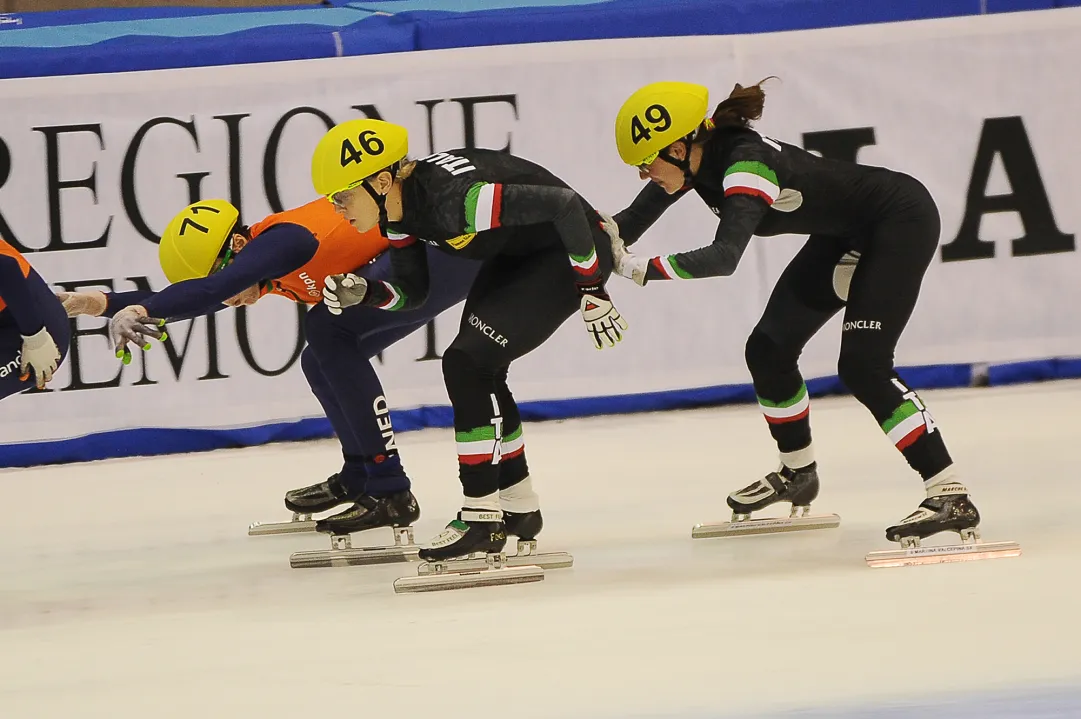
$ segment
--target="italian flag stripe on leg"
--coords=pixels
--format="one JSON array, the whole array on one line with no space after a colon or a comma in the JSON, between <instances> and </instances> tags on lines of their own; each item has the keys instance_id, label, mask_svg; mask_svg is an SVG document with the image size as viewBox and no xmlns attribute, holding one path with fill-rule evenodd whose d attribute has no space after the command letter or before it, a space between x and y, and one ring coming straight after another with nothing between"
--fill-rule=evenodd
<instances>
[{"instance_id":1,"label":"italian flag stripe on leg","mask_svg":"<svg viewBox=\"0 0 1081 719\"><path fill-rule=\"evenodd\" d=\"M652 258L651 263L657 270L661 272L665 279L693 279L692 275L681 268L675 258L675 255L661 256Z\"/></svg>"},{"instance_id":2,"label":"italian flag stripe on leg","mask_svg":"<svg viewBox=\"0 0 1081 719\"><path fill-rule=\"evenodd\" d=\"M804 383L795 396L780 402L772 402L758 396L758 403L767 421L772 424L778 424L797 421L809 415L809 396Z\"/></svg>"},{"instance_id":3,"label":"italian flag stripe on leg","mask_svg":"<svg viewBox=\"0 0 1081 719\"><path fill-rule=\"evenodd\" d=\"M521 425L502 439L501 453L502 459L508 459L521 454L524 450L524 439Z\"/></svg>"},{"instance_id":4,"label":"italian flag stripe on leg","mask_svg":"<svg viewBox=\"0 0 1081 719\"><path fill-rule=\"evenodd\" d=\"M495 444L495 426L487 426L465 431L456 432L455 437L458 457L461 464L473 465L491 462L494 454Z\"/></svg>"},{"instance_id":5,"label":"italian flag stripe on leg","mask_svg":"<svg viewBox=\"0 0 1081 719\"><path fill-rule=\"evenodd\" d=\"M378 308L390 311L395 311L400 309L404 304L406 300L405 295L396 287L389 283L380 281L389 294L389 298L383 303L378 305Z\"/></svg>"},{"instance_id":6,"label":"italian flag stripe on leg","mask_svg":"<svg viewBox=\"0 0 1081 719\"><path fill-rule=\"evenodd\" d=\"M903 404L883 423L882 428L891 442L895 444L898 450L904 450L926 432L926 422L923 414L910 399Z\"/></svg>"},{"instance_id":7,"label":"italian flag stripe on leg","mask_svg":"<svg viewBox=\"0 0 1081 719\"><path fill-rule=\"evenodd\" d=\"M741 161L733 164L726 170L723 182L723 188L725 197L737 194L745 194L759 197L771 205L775 202L780 193L780 189L777 177L774 171L763 163L755 161Z\"/></svg>"},{"instance_id":8,"label":"italian flag stripe on leg","mask_svg":"<svg viewBox=\"0 0 1081 719\"><path fill-rule=\"evenodd\" d=\"M590 253L585 256L581 256L569 255L571 263L575 270L581 275L588 277L594 275L597 271L599 262L594 248L591 248Z\"/></svg>"},{"instance_id":9,"label":"italian flag stripe on leg","mask_svg":"<svg viewBox=\"0 0 1081 719\"><path fill-rule=\"evenodd\" d=\"M501 208L501 198L502 188L501 184L483 183L474 183L467 192L465 204L466 233L476 233L495 228L500 226L499 219Z\"/></svg>"}]
</instances>

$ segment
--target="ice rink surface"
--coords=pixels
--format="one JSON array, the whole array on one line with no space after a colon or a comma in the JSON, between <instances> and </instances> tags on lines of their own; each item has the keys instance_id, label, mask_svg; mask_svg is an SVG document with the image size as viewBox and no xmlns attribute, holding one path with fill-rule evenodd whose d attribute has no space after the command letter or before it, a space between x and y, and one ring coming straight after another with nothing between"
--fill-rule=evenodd
<instances>
[{"instance_id":1,"label":"ice rink surface","mask_svg":"<svg viewBox=\"0 0 1081 719\"><path fill-rule=\"evenodd\" d=\"M983 516L983 539L1020 541L1021 558L894 569L866 568L864 553L889 547L882 530L917 507L923 488L865 411L851 398L829 398L811 403L823 491L813 510L841 514L841 529L738 539L690 540L694 522L728 519L724 496L773 469L775 454L765 423L753 406L528 424L526 453L547 520L540 547L574 553L574 569L549 571L543 583L415 595L394 595L391 581L414 571L413 565L291 570L289 553L326 545L322 535L247 537L249 522L284 520L283 492L336 472L341 457L331 441L1 472L4 518L0 525L0 718L135 718L352 716L369 717L891 717L1081 717L1081 560L1081 479L1077 453L1081 437L1072 407L1081 403L1081 382L923 393ZM451 432L426 430L397 437L423 511L417 541L432 538L460 505Z\"/></svg>"}]
</instances>

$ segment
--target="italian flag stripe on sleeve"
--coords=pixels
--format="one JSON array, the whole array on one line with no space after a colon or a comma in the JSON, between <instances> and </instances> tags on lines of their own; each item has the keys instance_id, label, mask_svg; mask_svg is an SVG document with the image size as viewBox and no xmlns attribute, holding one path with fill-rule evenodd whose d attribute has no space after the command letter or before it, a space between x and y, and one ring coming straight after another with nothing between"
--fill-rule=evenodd
<instances>
[{"instance_id":1,"label":"italian flag stripe on sleeve","mask_svg":"<svg viewBox=\"0 0 1081 719\"><path fill-rule=\"evenodd\" d=\"M903 404L882 424L882 428L891 442L895 444L897 450L904 450L926 432L926 422L923 414L910 399Z\"/></svg>"},{"instance_id":2,"label":"italian flag stripe on sleeve","mask_svg":"<svg viewBox=\"0 0 1081 719\"><path fill-rule=\"evenodd\" d=\"M416 238L411 235L387 231L387 238L391 247L401 248L410 246L416 242Z\"/></svg>"},{"instance_id":3,"label":"italian flag stripe on sleeve","mask_svg":"<svg viewBox=\"0 0 1081 719\"><path fill-rule=\"evenodd\" d=\"M380 282L389 294L389 298L381 304L377 305L379 309L394 311L399 310L405 303L406 299L404 294L400 289L389 283L380 281Z\"/></svg>"},{"instance_id":4,"label":"italian flag stripe on sleeve","mask_svg":"<svg viewBox=\"0 0 1081 719\"><path fill-rule=\"evenodd\" d=\"M573 268L581 275L590 277L596 273L598 268L598 259L594 248L591 248L589 254L584 256L569 255Z\"/></svg>"},{"instance_id":5,"label":"italian flag stripe on sleeve","mask_svg":"<svg viewBox=\"0 0 1081 719\"><path fill-rule=\"evenodd\" d=\"M466 233L476 233L495 228L500 226L500 220L502 185L489 183L475 183L468 190L465 203Z\"/></svg>"},{"instance_id":6,"label":"italian flag stripe on sleeve","mask_svg":"<svg viewBox=\"0 0 1081 719\"><path fill-rule=\"evenodd\" d=\"M466 431L459 431L455 433L457 451L460 463L470 465L490 463L493 459L496 440L495 427L491 426L481 427Z\"/></svg>"},{"instance_id":7,"label":"italian flag stripe on sleeve","mask_svg":"<svg viewBox=\"0 0 1081 719\"><path fill-rule=\"evenodd\" d=\"M773 424L780 424L797 421L808 416L809 412L809 398L806 386L804 383L794 396L781 402L773 402L758 396L758 403L768 423Z\"/></svg>"},{"instance_id":8,"label":"italian flag stripe on sleeve","mask_svg":"<svg viewBox=\"0 0 1081 719\"><path fill-rule=\"evenodd\" d=\"M774 171L763 163L756 161L741 161L733 164L726 170L723 182L723 188L725 197L737 194L746 194L761 198L771 205L775 202L780 193L780 189L777 177Z\"/></svg>"},{"instance_id":9,"label":"italian flag stripe on sleeve","mask_svg":"<svg viewBox=\"0 0 1081 719\"><path fill-rule=\"evenodd\" d=\"M664 279L693 279L692 275L681 268L676 260L675 255L668 256L660 256L652 258L650 262L664 277Z\"/></svg>"}]
</instances>

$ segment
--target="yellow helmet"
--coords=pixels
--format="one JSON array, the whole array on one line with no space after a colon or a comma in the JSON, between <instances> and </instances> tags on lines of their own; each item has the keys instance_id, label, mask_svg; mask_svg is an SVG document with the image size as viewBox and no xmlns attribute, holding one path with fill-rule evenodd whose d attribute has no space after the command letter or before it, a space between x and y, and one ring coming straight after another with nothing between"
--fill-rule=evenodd
<instances>
[{"instance_id":1,"label":"yellow helmet","mask_svg":"<svg viewBox=\"0 0 1081 719\"><path fill-rule=\"evenodd\" d=\"M617 149L621 158L626 164L637 167L655 160L660 151L694 131L706 119L708 103L708 89L701 85L679 82L658 82L644 86L634 93L622 106L617 116L615 128Z\"/></svg>"},{"instance_id":2,"label":"yellow helmet","mask_svg":"<svg viewBox=\"0 0 1081 719\"><path fill-rule=\"evenodd\" d=\"M365 179L392 166L408 154L408 131L404 127L379 120L357 119L337 125L327 132L319 142L313 153L311 171L313 186L318 194L329 197L334 194L357 186Z\"/></svg>"},{"instance_id":3,"label":"yellow helmet","mask_svg":"<svg viewBox=\"0 0 1081 719\"><path fill-rule=\"evenodd\" d=\"M219 199L201 200L188 206L170 221L159 243L159 262L166 277L170 283L205 277L211 272L214 263L228 239L239 218L239 211L229 202Z\"/></svg>"}]
</instances>

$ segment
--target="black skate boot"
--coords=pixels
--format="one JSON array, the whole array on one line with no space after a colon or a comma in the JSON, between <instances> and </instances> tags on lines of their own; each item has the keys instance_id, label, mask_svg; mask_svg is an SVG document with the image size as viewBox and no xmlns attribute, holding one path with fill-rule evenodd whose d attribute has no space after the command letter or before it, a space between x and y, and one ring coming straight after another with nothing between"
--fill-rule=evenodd
<instances>
[{"instance_id":1,"label":"black skate boot","mask_svg":"<svg viewBox=\"0 0 1081 719\"><path fill-rule=\"evenodd\" d=\"M507 538L505 526L499 511L462 509L456 520L450 521L443 533L431 541L431 546L420 550L419 557L422 561L438 561L468 556L473 553L498 553L503 551Z\"/></svg>"},{"instance_id":2,"label":"black skate boot","mask_svg":"<svg viewBox=\"0 0 1081 719\"><path fill-rule=\"evenodd\" d=\"M737 517L745 518L753 512L758 511L778 502L791 502L794 514L797 508L808 507L819 493L819 481L815 462L811 464L797 470L785 466L750 485L729 495L727 503Z\"/></svg>"},{"instance_id":3,"label":"black skate boot","mask_svg":"<svg viewBox=\"0 0 1081 719\"><path fill-rule=\"evenodd\" d=\"M524 541L534 540L544 526L541 513L539 509L531 512L516 513L503 510L503 522L505 526L505 531L508 536L513 535Z\"/></svg>"},{"instance_id":4,"label":"black skate boot","mask_svg":"<svg viewBox=\"0 0 1081 719\"><path fill-rule=\"evenodd\" d=\"M421 516L418 503L411 491L407 490L389 496L377 498L366 495L360 496L351 508L316 522L316 531L336 535L343 535L383 527L409 527Z\"/></svg>"},{"instance_id":5,"label":"black skate boot","mask_svg":"<svg viewBox=\"0 0 1081 719\"><path fill-rule=\"evenodd\" d=\"M886 536L889 541L899 542L904 546L917 546L919 540L946 531L957 531L964 540L977 537L976 530L980 521L979 512L969 498L967 488L959 482L950 481L928 489L928 498L923 501L917 510L898 523L886 529Z\"/></svg>"},{"instance_id":6,"label":"black skate boot","mask_svg":"<svg viewBox=\"0 0 1081 719\"><path fill-rule=\"evenodd\" d=\"M336 473L325 481L317 484L287 492L285 496L285 506L292 512L303 514L311 514L326 511L340 505L355 501L363 495L363 491L352 490L340 481L340 473Z\"/></svg>"}]
</instances>

